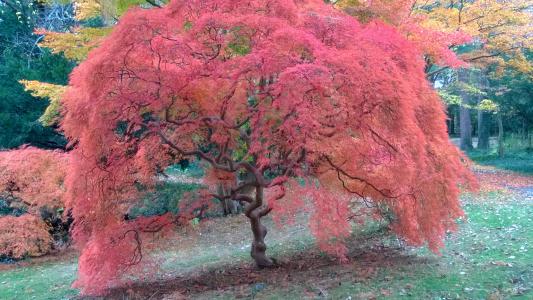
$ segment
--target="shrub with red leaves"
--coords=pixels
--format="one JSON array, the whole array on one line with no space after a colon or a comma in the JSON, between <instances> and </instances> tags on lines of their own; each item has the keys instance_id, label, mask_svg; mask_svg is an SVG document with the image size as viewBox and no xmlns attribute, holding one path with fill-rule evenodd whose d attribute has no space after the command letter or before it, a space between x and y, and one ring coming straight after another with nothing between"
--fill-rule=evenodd
<instances>
[{"instance_id":1,"label":"shrub with red leaves","mask_svg":"<svg viewBox=\"0 0 533 300\"><path fill-rule=\"evenodd\" d=\"M51 249L53 241L49 233L49 228L41 218L28 214L26 214L19 217L13 216L8 216L0 217L0 257L4 256L10 258L19 259L28 256L40 256L48 253Z\"/></svg>"},{"instance_id":2,"label":"shrub with red leaves","mask_svg":"<svg viewBox=\"0 0 533 300\"><path fill-rule=\"evenodd\" d=\"M64 152L45 150L29 147L7 151L0 151L0 199L11 209L26 213L21 216L0 216L0 256L5 256L17 259L27 256L39 256L47 253L51 250L53 239L51 233L59 235L66 235L68 229L66 217L61 214L64 205L64 197L65 191L64 182L68 159Z\"/></svg>"}]
</instances>

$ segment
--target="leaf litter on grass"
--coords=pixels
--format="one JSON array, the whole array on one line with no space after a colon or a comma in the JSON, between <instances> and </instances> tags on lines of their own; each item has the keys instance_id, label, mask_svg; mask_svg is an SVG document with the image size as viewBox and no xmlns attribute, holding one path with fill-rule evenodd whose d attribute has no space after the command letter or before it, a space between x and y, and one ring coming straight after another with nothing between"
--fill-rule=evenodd
<instances>
[{"instance_id":1,"label":"leaf litter on grass","mask_svg":"<svg viewBox=\"0 0 533 300\"><path fill-rule=\"evenodd\" d=\"M187 232L178 233L159 254L165 258L161 276L153 282L138 282L126 288L118 288L112 291L109 298L148 299L211 299L215 298L226 299L240 298L251 299L296 299L301 298L324 299L508 299L532 299L533 261L531 246L533 242L532 222L533 209L531 200L519 190L533 188L532 177L482 167L483 171L476 169L482 188L479 194L465 193L461 199L468 219L460 222L458 232L450 235L441 256L434 255L424 248L407 247L374 223L358 231L349 242L350 262L341 264L316 250L308 230L302 225L281 230L274 227L271 221L267 221L269 254L278 259L280 267L258 271L252 264L248 256L250 238L246 219L242 217L223 218L200 224ZM74 295L68 285L75 277L74 268L56 283L39 276L24 275L60 272L61 261L40 264L37 259L34 264L0 270L0 282L6 282L0 290L0 299L57 299ZM297 224L306 222L302 219Z\"/></svg>"}]
</instances>

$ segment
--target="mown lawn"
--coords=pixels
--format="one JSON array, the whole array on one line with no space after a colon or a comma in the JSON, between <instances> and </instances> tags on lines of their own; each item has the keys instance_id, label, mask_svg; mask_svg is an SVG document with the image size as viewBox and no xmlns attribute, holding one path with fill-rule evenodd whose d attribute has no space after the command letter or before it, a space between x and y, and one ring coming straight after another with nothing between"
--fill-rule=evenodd
<instances>
[{"instance_id":1,"label":"mown lawn","mask_svg":"<svg viewBox=\"0 0 533 300\"><path fill-rule=\"evenodd\" d=\"M71 259L64 261L53 261L40 264L33 264L4 271L0 270L0 299L68 299L78 294L76 290L70 288L71 283L75 276L77 267L75 259Z\"/></svg>"},{"instance_id":2,"label":"mown lawn","mask_svg":"<svg viewBox=\"0 0 533 300\"><path fill-rule=\"evenodd\" d=\"M119 299L175 299L182 295L193 299L231 298L282 299L314 298L319 299L527 299L533 299L533 209L532 186L521 186L520 189L509 188L484 190L478 194L464 194L462 199L468 220L460 222L459 231L450 235L440 257L424 249L405 247L394 237L372 224L362 230L358 230L350 244L351 262L341 265L313 249L308 231L302 227L280 230L269 224L270 232L268 237L269 251L281 264L281 268L257 271L248 260L249 238L245 219L240 217L220 219L200 228L190 245L179 240L180 251L169 249L164 252L166 259L159 281L154 283L140 283L132 288L114 290L111 297ZM28 263L19 267L1 267L0 272L0 299L66 299L74 297L78 293L69 287L76 274L75 257L61 260L38 263Z\"/></svg>"},{"instance_id":3,"label":"mown lawn","mask_svg":"<svg viewBox=\"0 0 533 300\"><path fill-rule=\"evenodd\" d=\"M533 175L533 149L529 149L528 151L510 151L505 153L504 157L500 158L495 150L488 152L473 151L469 153L469 157L478 164L488 166L492 166L497 168L511 171L518 172L525 174Z\"/></svg>"},{"instance_id":4,"label":"mown lawn","mask_svg":"<svg viewBox=\"0 0 533 300\"><path fill-rule=\"evenodd\" d=\"M369 295L380 297L424 299L506 299L513 296L517 299L532 299L533 277L533 232L532 228L533 214L533 199L525 199L517 194L490 193L481 198L466 196L464 208L468 216L468 222L461 224L460 232L449 238L441 257L431 255L426 251L418 249L410 250L420 257L428 257L428 262L380 268L376 271L375 276L366 281L360 282L347 281L330 292L332 297L337 299Z\"/></svg>"},{"instance_id":5,"label":"mown lawn","mask_svg":"<svg viewBox=\"0 0 533 300\"><path fill-rule=\"evenodd\" d=\"M234 286L221 291L210 291L191 295L195 298L207 299L218 296L225 299L230 299L236 296L261 299L287 299L310 298L345 299L507 299L533 299L533 229L533 199L524 197L519 193L497 192L490 192L474 196L466 194L463 198L465 211L469 220L460 224L460 230L449 237L441 256L435 255L424 249L407 248L396 252L397 242L392 236L383 236L379 239L372 239L370 243L363 242L356 246L351 263L344 265L335 265L305 268L301 271L293 269L292 278L285 286L279 281L266 279L262 282Z\"/></svg>"}]
</instances>

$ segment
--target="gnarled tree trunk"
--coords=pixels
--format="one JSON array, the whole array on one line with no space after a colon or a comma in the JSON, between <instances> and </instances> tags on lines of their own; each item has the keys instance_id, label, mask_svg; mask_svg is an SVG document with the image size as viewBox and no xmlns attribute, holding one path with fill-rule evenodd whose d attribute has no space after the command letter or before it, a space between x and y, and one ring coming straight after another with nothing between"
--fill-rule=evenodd
<instances>
[{"instance_id":1,"label":"gnarled tree trunk","mask_svg":"<svg viewBox=\"0 0 533 300\"><path fill-rule=\"evenodd\" d=\"M266 248L265 237L267 233L267 229L261 222L261 218L270 212L270 210L263 202L263 186L256 186L256 193L254 201L247 206L245 212L246 216L249 218L253 235L253 241L251 247L251 256L255 261L256 265L261 268L273 266L274 265L274 261L266 256Z\"/></svg>"}]
</instances>

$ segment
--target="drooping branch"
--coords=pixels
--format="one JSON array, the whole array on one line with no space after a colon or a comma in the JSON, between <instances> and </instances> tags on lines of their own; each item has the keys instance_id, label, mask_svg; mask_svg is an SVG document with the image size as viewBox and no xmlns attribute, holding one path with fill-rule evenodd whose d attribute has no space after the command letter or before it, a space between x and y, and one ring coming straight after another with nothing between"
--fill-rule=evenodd
<instances>
[{"instance_id":1,"label":"drooping branch","mask_svg":"<svg viewBox=\"0 0 533 300\"><path fill-rule=\"evenodd\" d=\"M237 171L228 166L221 164L217 163L215 158L199 150L185 150L180 147L168 139L164 134L157 130L156 133L162 140L166 144L183 156L197 156L211 164L215 168L229 172Z\"/></svg>"},{"instance_id":2,"label":"drooping branch","mask_svg":"<svg viewBox=\"0 0 533 300\"><path fill-rule=\"evenodd\" d=\"M382 195L384 197L390 199L397 198L401 196L402 195L392 195L388 193L388 192L384 190L379 188L364 178L349 174L339 166L334 163L327 155L323 156L331 167L337 172L338 172L338 177L340 180L340 174L349 178L349 179L356 180L365 184L365 186L369 186L375 191ZM346 186L342 180L341 180L346 190L352 193L356 193L358 196L363 197L363 195L355 192L346 188Z\"/></svg>"},{"instance_id":3,"label":"drooping branch","mask_svg":"<svg viewBox=\"0 0 533 300\"><path fill-rule=\"evenodd\" d=\"M139 264L142 260L143 256L142 249L142 241L138 230L131 229L124 232L124 233L120 239L121 241L124 240L129 233L133 233L133 237L135 242L135 245L132 256L126 265L129 266L133 266Z\"/></svg>"}]
</instances>

